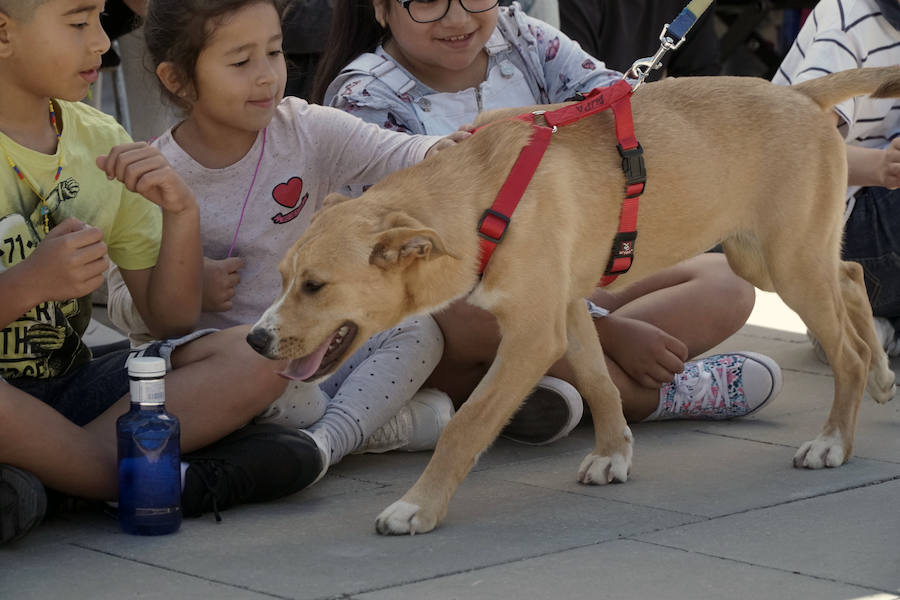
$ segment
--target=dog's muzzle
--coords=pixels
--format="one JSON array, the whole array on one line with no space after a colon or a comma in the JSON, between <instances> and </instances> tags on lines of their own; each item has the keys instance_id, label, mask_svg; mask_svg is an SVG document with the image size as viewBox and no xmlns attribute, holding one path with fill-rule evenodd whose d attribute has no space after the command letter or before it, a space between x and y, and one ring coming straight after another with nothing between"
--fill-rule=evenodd
<instances>
[{"instance_id":1,"label":"dog's muzzle","mask_svg":"<svg viewBox=\"0 0 900 600\"><path fill-rule=\"evenodd\" d=\"M254 327L246 337L247 343L258 353L268 358L272 358L269 354L274 338L270 332L267 329L259 327Z\"/></svg>"}]
</instances>

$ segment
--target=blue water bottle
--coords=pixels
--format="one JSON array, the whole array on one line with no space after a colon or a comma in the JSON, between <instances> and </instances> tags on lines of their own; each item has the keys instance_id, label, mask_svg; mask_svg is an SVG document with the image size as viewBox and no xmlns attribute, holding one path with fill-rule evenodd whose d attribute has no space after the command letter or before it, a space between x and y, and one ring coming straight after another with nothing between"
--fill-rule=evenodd
<instances>
[{"instance_id":1,"label":"blue water bottle","mask_svg":"<svg viewBox=\"0 0 900 600\"><path fill-rule=\"evenodd\" d=\"M128 360L128 372L130 380L130 410L117 419L118 455L118 510L121 529L127 533L138 535L161 535L175 532L181 525L180 426L176 417L166 412L164 388L165 362L162 358L138 357Z\"/></svg>"}]
</instances>

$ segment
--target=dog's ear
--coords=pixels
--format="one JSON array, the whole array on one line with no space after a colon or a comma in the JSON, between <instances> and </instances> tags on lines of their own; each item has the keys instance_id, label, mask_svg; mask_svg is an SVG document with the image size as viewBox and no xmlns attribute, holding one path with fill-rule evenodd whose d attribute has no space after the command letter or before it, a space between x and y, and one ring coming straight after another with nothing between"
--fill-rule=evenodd
<instances>
[{"instance_id":1,"label":"dog's ear","mask_svg":"<svg viewBox=\"0 0 900 600\"><path fill-rule=\"evenodd\" d=\"M418 259L430 260L445 255L451 256L437 232L429 228L414 228L398 227L387 230L380 234L371 252L369 263L385 269L395 266L405 266Z\"/></svg>"}]
</instances>

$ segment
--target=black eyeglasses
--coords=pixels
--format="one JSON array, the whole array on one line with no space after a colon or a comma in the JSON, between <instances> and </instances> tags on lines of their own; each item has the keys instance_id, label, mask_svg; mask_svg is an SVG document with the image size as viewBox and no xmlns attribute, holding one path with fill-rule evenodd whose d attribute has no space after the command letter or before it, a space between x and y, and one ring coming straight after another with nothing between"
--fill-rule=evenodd
<instances>
[{"instance_id":1,"label":"black eyeglasses","mask_svg":"<svg viewBox=\"0 0 900 600\"><path fill-rule=\"evenodd\" d=\"M398 0L407 11L412 19L416 22L421 23L427 23L441 20L449 11L450 5L453 0ZM458 0L464 10L470 13L480 13L488 11L492 9L498 5L499 0Z\"/></svg>"}]
</instances>

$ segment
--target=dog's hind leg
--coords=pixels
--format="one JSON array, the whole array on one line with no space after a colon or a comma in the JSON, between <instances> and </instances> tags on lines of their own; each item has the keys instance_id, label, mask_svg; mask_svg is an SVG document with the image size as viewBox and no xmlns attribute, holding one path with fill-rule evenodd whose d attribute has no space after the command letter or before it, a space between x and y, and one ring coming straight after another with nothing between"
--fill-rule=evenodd
<instances>
[{"instance_id":1,"label":"dog's hind leg","mask_svg":"<svg viewBox=\"0 0 900 600\"><path fill-rule=\"evenodd\" d=\"M895 389L895 376L889 365L889 360L875 332L871 306L865 291L862 266L854 262L841 261L841 290L850 320L871 351L871 361L866 389L874 400L882 404L892 400Z\"/></svg>"},{"instance_id":2,"label":"dog's hind leg","mask_svg":"<svg viewBox=\"0 0 900 600\"><path fill-rule=\"evenodd\" d=\"M496 357L486 375L444 429L428 466L416 482L402 498L385 509L376 519L376 530L383 534L410 534L427 532L436 527L445 516L451 496L474 465L478 457L496 438L538 380L563 353L566 345L565 307L561 295L554 307L549 303L497 303L501 308L494 313L498 320L502 337ZM587 312L582 301L582 307L587 317Z\"/></svg>"},{"instance_id":3,"label":"dog's hind leg","mask_svg":"<svg viewBox=\"0 0 900 600\"><path fill-rule=\"evenodd\" d=\"M773 275L777 290L784 301L798 313L825 351L834 372L834 399L829 417L821 434L815 439L802 445L794 456L795 467L817 468L839 466L848 460L852 452L854 433L859 405L864 391L872 355L872 345L876 342L870 311L867 318L862 310L867 303L859 265L838 262L836 247L834 260L826 260L820 255L813 260L793 261L788 273L784 263L778 266L783 270ZM803 278L796 275L800 272L804 273Z\"/></svg>"},{"instance_id":4,"label":"dog's hind leg","mask_svg":"<svg viewBox=\"0 0 900 600\"><path fill-rule=\"evenodd\" d=\"M583 459L577 473L577 481L587 484L602 484L627 481L632 463L633 436L623 414L620 395L609 374L594 326L583 300L579 298L569 303L567 328L568 346L565 357L575 377L574 384L590 407L595 433L595 449Z\"/></svg>"}]
</instances>

